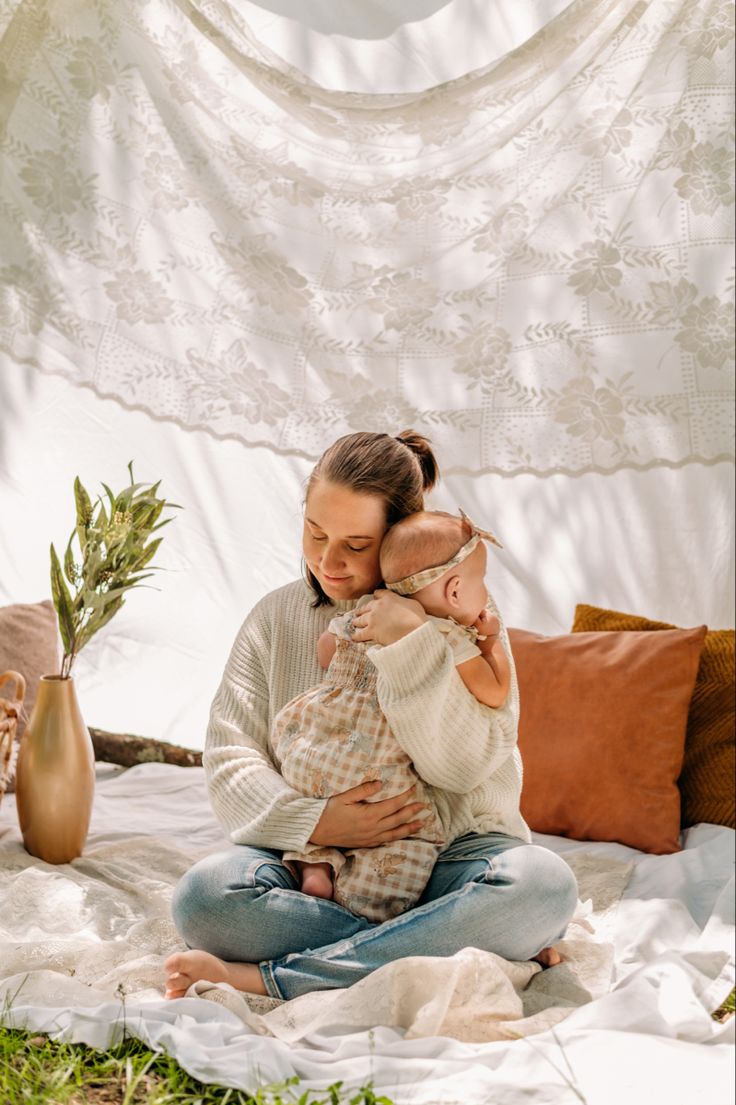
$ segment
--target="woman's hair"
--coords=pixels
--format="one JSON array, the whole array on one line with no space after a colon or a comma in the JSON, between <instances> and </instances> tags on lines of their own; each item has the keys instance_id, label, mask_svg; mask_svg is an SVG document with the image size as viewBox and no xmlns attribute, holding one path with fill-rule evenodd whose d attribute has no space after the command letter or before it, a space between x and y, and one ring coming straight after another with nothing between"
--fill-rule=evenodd
<instances>
[{"instance_id":1,"label":"woman's hair","mask_svg":"<svg viewBox=\"0 0 736 1105\"><path fill-rule=\"evenodd\" d=\"M310 475L306 491L307 497L314 482L320 479L340 485L360 494L377 495L384 499L386 510L386 523L388 527L410 514L423 510L423 495L437 483L439 471L429 440L410 428L393 437L385 433L358 432L341 437L325 451ZM315 593L314 607L332 603L312 573L305 565L307 581Z\"/></svg>"}]
</instances>

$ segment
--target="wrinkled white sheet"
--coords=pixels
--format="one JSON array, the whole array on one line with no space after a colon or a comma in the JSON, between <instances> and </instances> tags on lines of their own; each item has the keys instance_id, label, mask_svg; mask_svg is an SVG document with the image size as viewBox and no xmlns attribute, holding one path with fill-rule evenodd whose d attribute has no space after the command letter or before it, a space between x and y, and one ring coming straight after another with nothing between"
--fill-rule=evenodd
<instances>
[{"instance_id":1,"label":"wrinkled white sheet","mask_svg":"<svg viewBox=\"0 0 736 1105\"><path fill-rule=\"evenodd\" d=\"M683 835L684 852L671 856L646 856L627 847L537 836L537 840L564 855L577 872L582 895L592 899L570 926L563 947L568 962L546 973L468 948L449 960L408 960L390 965L349 990L309 995L281 1005L265 998L248 1003L228 987L198 984L199 995L165 1003L160 996L162 958L179 943L166 911L175 878L197 857L226 844L207 803L201 771L149 763L122 773L101 769L89 841L82 857L69 866L53 868L29 857L21 846L11 797L0 809L0 999L3 1022L105 1047L128 1032L171 1053L196 1077L247 1089L299 1076L301 1092L342 1079L350 1087L369 1081L398 1105L405 1103L570 1102L724 1103L731 1101L734 1020L720 1026L709 1017L733 984L733 831L700 824Z\"/></svg>"}]
</instances>

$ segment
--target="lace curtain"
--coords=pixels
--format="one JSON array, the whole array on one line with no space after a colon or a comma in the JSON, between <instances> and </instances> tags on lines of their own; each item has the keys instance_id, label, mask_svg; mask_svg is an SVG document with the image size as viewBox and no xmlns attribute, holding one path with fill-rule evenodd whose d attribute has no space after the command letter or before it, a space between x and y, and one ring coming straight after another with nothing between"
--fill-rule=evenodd
<instances>
[{"instance_id":1,"label":"lace curtain","mask_svg":"<svg viewBox=\"0 0 736 1105\"><path fill-rule=\"evenodd\" d=\"M433 438L448 470L579 473L733 457L733 121L730 95L734 9L729 0L577 0L517 49L481 70L418 93L369 95L325 90L257 42L232 0L60 3L10 0L0 10L0 353L8 366L31 365L183 426L312 458L339 435L360 428L394 432L411 424Z\"/></svg>"}]
</instances>

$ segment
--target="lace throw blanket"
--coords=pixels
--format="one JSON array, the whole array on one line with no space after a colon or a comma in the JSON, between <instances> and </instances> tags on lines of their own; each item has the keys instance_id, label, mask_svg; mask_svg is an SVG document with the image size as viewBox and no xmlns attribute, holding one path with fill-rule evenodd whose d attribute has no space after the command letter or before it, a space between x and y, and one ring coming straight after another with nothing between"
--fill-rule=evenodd
<instances>
[{"instance_id":1,"label":"lace throw blanket","mask_svg":"<svg viewBox=\"0 0 736 1105\"><path fill-rule=\"evenodd\" d=\"M0 831L0 1001L7 1005L17 1001L48 1007L94 1007L118 998L128 1008L163 998L163 959L183 944L170 919L169 903L176 881L195 860L223 845L192 852L171 837L137 836L127 840L92 839L81 859L56 868L27 855L19 841ZM609 933L615 912L633 866L607 857L578 853L567 858L578 880L582 902L559 947L565 960L558 967L544 971L535 963L514 963L474 948L466 948L449 958L423 959L421 971L413 957L383 967L349 989L314 992L286 1002L243 996L227 985L199 982L188 994L228 1007L255 1032L293 1043L319 1030L346 1032L382 1025L403 1029L407 1037L446 1036L471 1042L527 1036L556 1024L577 1007L603 995L609 988L614 951Z\"/></svg>"}]
</instances>

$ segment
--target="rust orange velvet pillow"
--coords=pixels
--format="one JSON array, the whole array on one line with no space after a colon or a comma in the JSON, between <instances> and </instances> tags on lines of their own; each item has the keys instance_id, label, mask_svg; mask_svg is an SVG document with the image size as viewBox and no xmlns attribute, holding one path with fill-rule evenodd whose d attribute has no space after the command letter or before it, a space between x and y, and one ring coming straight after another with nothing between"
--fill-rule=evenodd
<instances>
[{"instance_id":1,"label":"rust orange velvet pillow","mask_svg":"<svg viewBox=\"0 0 736 1105\"><path fill-rule=\"evenodd\" d=\"M706 627L651 632L588 632L546 637L520 629L509 630L518 678L521 704L519 742L524 768L521 811L532 830L583 840L616 841L653 854L679 852L680 802L677 780L682 766L687 718Z\"/></svg>"},{"instance_id":2,"label":"rust orange velvet pillow","mask_svg":"<svg viewBox=\"0 0 736 1105\"><path fill-rule=\"evenodd\" d=\"M734 788L736 769L736 721L735 634L733 629L709 630L706 635L689 711L683 767L678 783L681 795L681 823L683 828L704 821L736 828L736 806ZM668 624L621 612L581 604L576 607L573 632L600 631L660 631L676 628Z\"/></svg>"}]
</instances>

